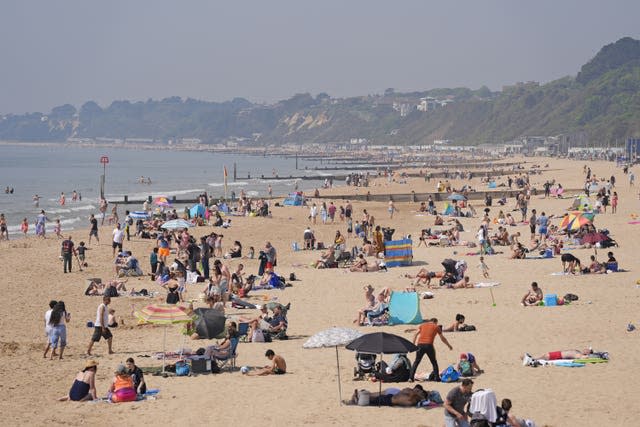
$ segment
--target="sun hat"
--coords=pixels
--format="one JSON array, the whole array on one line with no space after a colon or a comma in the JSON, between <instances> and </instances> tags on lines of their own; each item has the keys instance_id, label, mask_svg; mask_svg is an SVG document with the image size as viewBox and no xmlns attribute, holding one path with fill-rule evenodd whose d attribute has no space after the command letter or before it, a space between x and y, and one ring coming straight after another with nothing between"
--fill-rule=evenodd
<instances>
[{"instance_id":1,"label":"sun hat","mask_svg":"<svg viewBox=\"0 0 640 427\"><path fill-rule=\"evenodd\" d=\"M88 369L90 368L97 367L99 364L99 362L93 359L91 359L86 362L85 367L84 369Z\"/></svg>"}]
</instances>

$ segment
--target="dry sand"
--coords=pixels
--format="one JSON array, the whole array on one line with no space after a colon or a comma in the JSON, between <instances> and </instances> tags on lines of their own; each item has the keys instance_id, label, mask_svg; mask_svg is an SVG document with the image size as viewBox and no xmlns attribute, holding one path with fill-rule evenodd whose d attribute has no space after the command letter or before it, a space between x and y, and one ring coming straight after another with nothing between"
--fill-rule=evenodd
<instances>
[{"instance_id":1,"label":"dry sand","mask_svg":"<svg viewBox=\"0 0 640 427\"><path fill-rule=\"evenodd\" d=\"M279 251L279 272L287 277L293 271L300 280L284 291L255 292L254 301L261 301L260 295L277 296L281 302L292 302L289 318L291 340L269 343L240 343L238 365L264 365L267 347L286 357L290 373L279 377L248 378L238 372L177 378L146 377L150 387L162 389L157 400L114 405L103 403L59 403L55 399L67 393L76 372L82 368L91 331L84 324L94 320L99 298L83 296L86 277L110 278L113 274L109 227L101 228L101 245L90 244L87 270L64 275L58 258L61 242L50 235L45 241L34 238L0 242L0 277L5 303L0 320L0 390L4 393L0 408L6 425L45 424L131 425L170 422L252 425L411 425L442 426L443 410L339 406L334 349L304 350L301 344L313 333L332 326L351 327L356 310L363 304L363 284L402 290L410 283L403 275L416 272L421 265L391 269L386 273L352 273L337 269L321 270L291 266L313 262L319 252L291 252L291 241L300 242L308 213L307 208L273 207L273 218L236 218L231 229L225 230L225 247L236 239L259 248L269 239ZM550 276L561 269L560 260L509 260L506 254L485 257L493 280L502 282L494 291L497 305L493 308L489 289L435 290L435 299L422 301L422 314L448 324L461 312L478 332L446 334L454 350L435 342L441 368L456 362L461 351L474 353L485 373L476 378L475 388L492 388L500 399L508 396L514 403L513 414L535 419L539 425L562 426L637 425L640 411L637 401L639 331L625 332L627 322L637 322L639 295L635 258L640 248L637 225L627 225L631 213L640 213L636 188L630 188L625 175L611 163L588 162L595 174L607 177L614 173L618 179L619 213L597 216L596 226L609 228L621 246L613 250L621 266L632 272L608 275ZM114 330L114 355L107 355L104 342L93 348L100 365L97 375L98 394L104 397L115 366L132 355L140 366L159 365L155 359L139 357L161 350L163 328L129 327ZM520 355L526 351L535 354L567 348L582 348L588 346L610 352L611 362L574 369L555 367L523 368ZM43 359L44 337L43 315L50 299L64 300L73 320L68 326L68 345L63 361ZM354 203L356 219L366 207L376 218L379 225L396 227L396 237L406 234L418 235L420 229L433 225L433 217L416 216L417 204L400 203L394 221L389 221L385 203ZM583 162L562 160L526 159L559 170L531 179L538 189L546 178L555 178L567 188L581 187ZM518 301L534 279L546 293L576 293L581 299L570 306L522 308ZM452 256L454 249L470 264L471 280L479 280L478 256L465 256L466 248L416 248L414 244L414 261L437 271L443 258ZM378 389L378 384L353 381L354 353L343 348L339 352L344 398L356 388ZM372 193L433 191L435 184L412 178L408 184L387 184L383 179L369 189ZM112 306L128 325L135 324L131 309L152 302L147 299L115 298ZM531 200L530 209L561 215L572 201L537 198ZM139 257L146 272L152 241L135 239L124 245ZM315 225L319 240L330 241L336 229L345 230L345 224ZM387 331L411 338L407 325L381 328L362 328L362 332ZM465 227L464 239L473 240L480 219L461 219ZM169 328L168 349L177 349L181 342L178 326ZM130 279L129 284L137 288L158 289L149 279ZM437 389L444 396L453 384L422 383L426 389ZM87 238L89 228L70 232L76 243ZM572 252L585 261L593 250L581 249ZM186 346L196 349L208 341L187 341ZM245 261L249 272L257 272L257 261ZM229 310L229 315L250 314L250 310ZM212 230L204 227L193 232L197 237ZM339 195L355 189L336 188L331 191ZM528 236L527 225L512 228ZM191 289L190 297L199 295L200 285ZM431 369L425 357L419 370Z\"/></svg>"}]
</instances>

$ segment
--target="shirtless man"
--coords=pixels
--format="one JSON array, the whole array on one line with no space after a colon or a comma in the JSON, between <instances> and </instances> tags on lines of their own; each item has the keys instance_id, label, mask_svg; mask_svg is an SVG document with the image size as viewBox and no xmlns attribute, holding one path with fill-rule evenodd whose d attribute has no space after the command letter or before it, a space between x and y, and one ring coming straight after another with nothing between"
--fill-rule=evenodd
<instances>
[{"instance_id":1,"label":"shirtless man","mask_svg":"<svg viewBox=\"0 0 640 427\"><path fill-rule=\"evenodd\" d=\"M398 391L397 389L388 389L380 393L374 392L370 393L370 397L369 406L387 406L410 407L414 407L420 402L428 398L428 393L424 390L422 386L418 384L411 388L405 388ZM359 398L357 388L349 401L343 402L348 405L357 405Z\"/></svg>"},{"instance_id":2,"label":"shirtless man","mask_svg":"<svg viewBox=\"0 0 640 427\"><path fill-rule=\"evenodd\" d=\"M265 356L272 362L271 365L267 365L263 368L249 373L246 375L253 376L279 375L286 374L286 363L283 357L279 355L275 354L275 352L270 349L266 351Z\"/></svg>"},{"instance_id":3,"label":"shirtless man","mask_svg":"<svg viewBox=\"0 0 640 427\"><path fill-rule=\"evenodd\" d=\"M534 306L538 304L543 298L543 293L536 282L532 282L531 286L531 290L530 290L522 297L521 304L524 306Z\"/></svg>"}]
</instances>

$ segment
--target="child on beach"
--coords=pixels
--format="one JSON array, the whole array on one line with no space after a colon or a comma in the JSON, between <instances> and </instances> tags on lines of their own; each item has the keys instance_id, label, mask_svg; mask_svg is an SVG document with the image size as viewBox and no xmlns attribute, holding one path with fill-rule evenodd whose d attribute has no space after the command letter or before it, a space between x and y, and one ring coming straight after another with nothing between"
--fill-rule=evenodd
<instances>
[{"instance_id":1,"label":"child on beach","mask_svg":"<svg viewBox=\"0 0 640 427\"><path fill-rule=\"evenodd\" d=\"M57 219L54 228L54 232L58 238L63 238L63 236L61 232L61 224L60 219Z\"/></svg>"},{"instance_id":2,"label":"child on beach","mask_svg":"<svg viewBox=\"0 0 640 427\"><path fill-rule=\"evenodd\" d=\"M481 271L483 275L483 277L488 279L489 277L489 271L488 273L489 268L485 262L484 263L484 258L482 255L479 259L479 262L478 267Z\"/></svg>"},{"instance_id":3,"label":"child on beach","mask_svg":"<svg viewBox=\"0 0 640 427\"><path fill-rule=\"evenodd\" d=\"M151 276L151 280L155 280L158 266L158 253L159 249L158 247L154 247L152 252L150 255Z\"/></svg>"},{"instance_id":4,"label":"child on beach","mask_svg":"<svg viewBox=\"0 0 640 427\"><path fill-rule=\"evenodd\" d=\"M81 264L81 266L87 266L85 261L86 257L85 251L91 249L87 247L86 247L84 241L81 241L77 249L78 254L78 258Z\"/></svg>"},{"instance_id":5,"label":"child on beach","mask_svg":"<svg viewBox=\"0 0 640 427\"><path fill-rule=\"evenodd\" d=\"M21 225L21 230L25 236L25 238L28 232L29 226L27 218L24 218Z\"/></svg>"},{"instance_id":6,"label":"child on beach","mask_svg":"<svg viewBox=\"0 0 640 427\"><path fill-rule=\"evenodd\" d=\"M350 238L352 237L353 229L353 223L351 217L347 218L347 237Z\"/></svg>"},{"instance_id":7,"label":"child on beach","mask_svg":"<svg viewBox=\"0 0 640 427\"><path fill-rule=\"evenodd\" d=\"M245 258L248 259L254 259L255 255L255 250L253 246L250 246L247 254Z\"/></svg>"}]
</instances>

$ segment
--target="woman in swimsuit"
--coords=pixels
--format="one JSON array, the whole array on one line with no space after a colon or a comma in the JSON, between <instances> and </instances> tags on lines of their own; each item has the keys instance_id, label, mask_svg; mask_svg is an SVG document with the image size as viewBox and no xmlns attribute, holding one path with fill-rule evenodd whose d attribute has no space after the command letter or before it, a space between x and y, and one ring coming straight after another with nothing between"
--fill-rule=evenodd
<instances>
[{"instance_id":1,"label":"woman in swimsuit","mask_svg":"<svg viewBox=\"0 0 640 427\"><path fill-rule=\"evenodd\" d=\"M355 272L368 272L367 268L368 264L363 254L359 254L356 262L350 269L350 271Z\"/></svg>"},{"instance_id":2,"label":"woman in swimsuit","mask_svg":"<svg viewBox=\"0 0 640 427\"><path fill-rule=\"evenodd\" d=\"M84 401L97 399L97 394L95 386L95 375L97 370L98 362L94 360L88 360L83 370L77 374L68 395L59 399L59 401L65 401L69 400L74 401Z\"/></svg>"}]
</instances>

